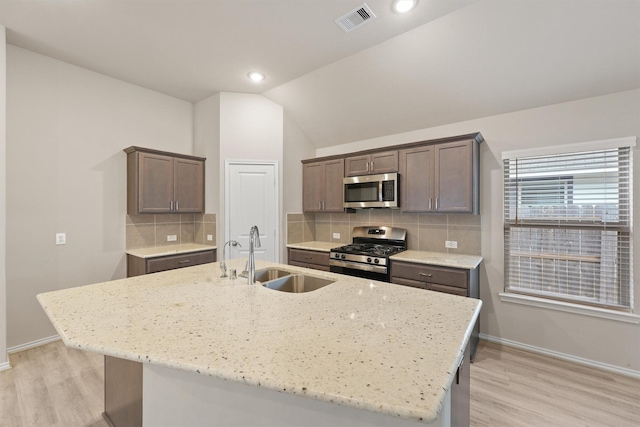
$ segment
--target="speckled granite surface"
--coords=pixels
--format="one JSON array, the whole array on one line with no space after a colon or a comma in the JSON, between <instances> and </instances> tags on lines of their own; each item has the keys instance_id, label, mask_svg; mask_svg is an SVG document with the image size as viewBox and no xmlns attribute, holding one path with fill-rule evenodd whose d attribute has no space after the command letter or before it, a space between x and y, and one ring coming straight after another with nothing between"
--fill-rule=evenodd
<instances>
[{"instance_id":1,"label":"speckled granite surface","mask_svg":"<svg viewBox=\"0 0 640 427\"><path fill-rule=\"evenodd\" d=\"M473 269L477 267L483 260L482 256L456 254L437 252L408 250L392 256L389 258L394 260L436 265L456 268ZM292 244L287 244L287 247L292 248L329 252L333 248L343 246L343 244L317 241L309 241Z\"/></svg>"},{"instance_id":2,"label":"speckled granite surface","mask_svg":"<svg viewBox=\"0 0 640 427\"><path fill-rule=\"evenodd\" d=\"M323 252L330 252L331 249L339 247L345 245L341 243L336 243L317 241L308 241L304 242L290 244L286 244L288 248L294 248L298 249L311 250Z\"/></svg>"},{"instance_id":3,"label":"speckled granite surface","mask_svg":"<svg viewBox=\"0 0 640 427\"><path fill-rule=\"evenodd\" d=\"M66 345L103 354L207 375L420 421L429 422L437 417L482 304L477 300L307 269L256 261L258 269L270 266L337 280L332 284L312 292L297 294L285 293L246 283L246 279L220 279L219 262L126 279L67 289L38 295L38 299ZM229 268L243 269L246 259L227 261Z\"/></svg>"},{"instance_id":4,"label":"speckled granite surface","mask_svg":"<svg viewBox=\"0 0 640 427\"><path fill-rule=\"evenodd\" d=\"M189 244L175 245L171 245L127 250L126 253L140 258L151 258L161 256L174 255L201 251L206 250L216 249L216 246L212 246L193 243L187 243Z\"/></svg>"},{"instance_id":5,"label":"speckled granite surface","mask_svg":"<svg viewBox=\"0 0 640 427\"><path fill-rule=\"evenodd\" d=\"M419 263L442 266L466 269L474 269L482 262L483 258L479 256L454 254L437 252L408 250L395 255L390 256L391 260L412 262Z\"/></svg>"}]
</instances>

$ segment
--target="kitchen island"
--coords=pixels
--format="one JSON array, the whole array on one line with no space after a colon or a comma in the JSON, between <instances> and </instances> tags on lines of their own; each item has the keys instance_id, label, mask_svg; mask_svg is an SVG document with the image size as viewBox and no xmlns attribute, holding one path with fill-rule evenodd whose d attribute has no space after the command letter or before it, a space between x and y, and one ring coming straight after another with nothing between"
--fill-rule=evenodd
<instances>
[{"instance_id":1,"label":"kitchen island","mask_svg":"<svg viewBox=\"0 0 640 427\"><path fill-rule=\"evenodd\" d=\"M215 263L47 293L37 297L66 346L104 354L108 358L142 365L142 422L143 426L260 425L321 425L450 426L451 388L482 304L477 300L301 268L257 261L257 268L273 267L335 280L332 284L312 292L293 294L246 284L246 279L220 278L219 263ZM227 262L228 268L243 269L245 258Z\"/></svg>"}]
</instances>

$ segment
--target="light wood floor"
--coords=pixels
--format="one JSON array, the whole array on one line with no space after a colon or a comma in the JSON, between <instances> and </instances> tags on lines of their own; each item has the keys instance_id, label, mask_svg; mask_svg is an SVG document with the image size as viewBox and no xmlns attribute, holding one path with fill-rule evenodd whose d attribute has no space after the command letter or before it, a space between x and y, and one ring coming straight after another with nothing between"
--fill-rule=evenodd
<instances>
[{"instance_id":1,"label":"light wood floor","mask_svg":"<svg viewBox=\"0 0 640 427\"><path fill-rule=\"evenodd\" d=\"M633 379L514 349L481 342L475 361L471 366L471 427L571 427L575 426L612 427L640 427L640 380ZM30 427L34 426L61 427L109 427L101 417L103 406L103 359L100 355L67 348L60 341L11 355L12 369L0 373L0 427Z\"/></svg>"}]
</instances>

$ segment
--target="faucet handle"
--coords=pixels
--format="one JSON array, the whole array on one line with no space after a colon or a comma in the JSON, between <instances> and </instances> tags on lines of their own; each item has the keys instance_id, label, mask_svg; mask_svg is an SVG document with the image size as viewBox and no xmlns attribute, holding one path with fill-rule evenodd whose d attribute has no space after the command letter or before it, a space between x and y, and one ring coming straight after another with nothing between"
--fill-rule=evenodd
<instances>
[{"instance_id":1,"label":"faucet handle","mask_svg":"<svg viewBox=\"0 0 640 427\"><path fill-rule=\"evenodd\" d=\"M240 277L248 277L249 271L248 272L249 261L247 260L245 264L244 270L240 273Z\"/></svg>"}]
</instances>

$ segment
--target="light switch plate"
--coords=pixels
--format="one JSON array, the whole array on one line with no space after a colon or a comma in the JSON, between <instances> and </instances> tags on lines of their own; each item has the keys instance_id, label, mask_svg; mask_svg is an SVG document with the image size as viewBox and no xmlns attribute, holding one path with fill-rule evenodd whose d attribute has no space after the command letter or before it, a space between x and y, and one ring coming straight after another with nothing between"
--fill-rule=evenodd
<instances>
[{"instance_id":1,"label":"light switch plate","mask_svg":"<svg viewBox=\"0 0 640 427\"><path fill-rule=\"evenodd\" d=\"M177 235L167 235L167 241L177 241Z\"/></svg>"},{"instance_id":2,"label":"light switch plate","mask_svg":"<svg viewBox=\"0 0 640 427\"><path fill-rule=\"evenodd\" d=\"M56 245L65 245L66 243L66 233L56 233Z\"/></svg>"},{"instance_id":3,"label":"light switch plate","mask_svg":"<svg viewBox=\"0 0 640 427\"><path fill-rule=\"evenodd\" d=\"M341 233L333 233L332 235L334 239L339 239L341 235L339 234Z\"/></svg>"},{"instance_id":4,"label":"light switch plate","mask_svg":"<svg viewBox=\"0 0 640 427\"><path fill-rule=\"evenodd\" d=\"M207 234L207 241L213 241L213 237L212 234Z\"/></svg>"},{"instance_id":5,"label":"light switch plate","mask_svg":"<svg viewBox=\"0 0 640 427\"><path fill-rule=\"evenodd\" d=\"M448 248L457 248L457 241L445 241L445 247Z\"/></svg>"}]
</instances>

